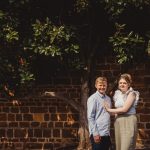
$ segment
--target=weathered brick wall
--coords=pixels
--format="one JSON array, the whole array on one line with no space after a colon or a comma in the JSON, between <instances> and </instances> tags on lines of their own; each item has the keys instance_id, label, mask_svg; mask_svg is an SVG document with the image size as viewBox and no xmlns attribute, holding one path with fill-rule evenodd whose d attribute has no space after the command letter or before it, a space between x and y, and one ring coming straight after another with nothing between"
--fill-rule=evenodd
<instances>
[{"instance_id":1,"label":"weathered brick wall","mask_svg":"<svg viewBox=\"0 0 150 150\"><path fill-rule=\"evenodd\" d=\"M140 92L141 96L140 95L140 100L139 104L137 108L138 120L138 132L139 130L138 138L137 143L138 141L138 146L143 147L147 147L147 149L150 149L150 68L150 62L146 63L136 67L134 72L135 86Z\"/></svg>"},{"instance_id":2,"label":"weathered brick wall","mask_svg":"<svg viewBox=\"0 0 150 150\"><path fill-rule=\"evenodd\" d=\"M77 134L79 125L78 122L79 116L77 111L73 109L70 105L59 99L40 96L46 91L51 91L62 92L67 95L71 99L76 101L80 101L80 78L76 71L72 76L58 76L50 79L50 85L44 85L38 86L32 89L33 96L29 97L22 96L21 98L15 99L18 101L0 102L0 139L1 137L0 145L0 149L4 150L9 147L13 150L56 150L60 149L69 150L73 150L73 146L76 146L78 143L78 136ZM140 92L140 100L139 104L137 108L138 118L138 133L137 148L140 149L142 148L146 150L150 149L150 68L150 61L139 64L133 67L129 67L128 71L133 77L133 87ZM111 84L121 72L123 68L117 64L114 57L101 57L96 61L96 65L95 76L103 75L107 77ZM112 121L111 134L114 143L114 139L113 122L114 118L112 116ZM24 89L23 93L29 92Z\"/></svg>"},{"instance_id":3,"label":"weathered brick wall","mask_svg":"<svg viewBox=\"0 0 150 150\"><path fill-rule=\"evenodd\" d=\"M55 90L49 86L43 87L45 86L40 86L33 90L37 94L30 97L17 99L16 101L6 102L0 103L0 135L1 139L0 144L0 149L3 150L11 149L14 150L29 150L33 149L38 150L52 150L65 148L65 147L71 150L78 144L78 130L79 126L78 122L79 118L78 112L73 109L70 105L61 100L55 98L43 97L40 95L46 90L54 91ZM79 96L79 86L75 86L71 85L72 86L60 86L54 89L66 93L69 93L72 98L73 95L74 100L78 100Z\"/></svg>"}]
</instances>

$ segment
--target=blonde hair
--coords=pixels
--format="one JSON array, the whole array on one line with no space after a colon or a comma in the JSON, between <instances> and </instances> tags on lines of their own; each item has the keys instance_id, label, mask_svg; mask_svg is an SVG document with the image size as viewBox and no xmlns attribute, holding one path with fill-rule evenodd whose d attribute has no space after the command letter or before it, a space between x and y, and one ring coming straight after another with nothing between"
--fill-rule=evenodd
<instances>
[{"instance_id":1,"label":"blonde hair","mask_svg":"<svg viewBox=\"0 0 150 150\"><path fill-rule=\"evenodd\" d=\"M100 82L107 82L107 78L105 77L98 77L97 79L96 77L95 84L95 85Z\"/></svg>"},{"instance_id":2,"label":"blonde hair","mask_svg":"<svg viewBox=\"0 0 150 150\"><path fill-rule=\"evenodd\" d=\"M121 81L119 80L123 79L129 84L133 83L132 82L132 78L130 74L126 73L123 74L122 73L118 81Z\"/></svg>"}]
</instances>

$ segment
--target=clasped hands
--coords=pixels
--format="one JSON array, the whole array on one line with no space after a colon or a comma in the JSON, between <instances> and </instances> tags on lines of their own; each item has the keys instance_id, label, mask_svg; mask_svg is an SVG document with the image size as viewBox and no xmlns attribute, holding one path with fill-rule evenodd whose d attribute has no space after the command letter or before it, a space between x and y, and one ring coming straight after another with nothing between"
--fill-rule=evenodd
<instances>
[{"instance_id":1,"label":"clasped hands","mask_svg":"<svg viewBox=\"0 0 150 150\"><path fill-rule=\"evenodd\" d=\"M101 141L101 136L99 135L95 135L97 136L93 136L95 144L96 143L100 143Z\"/></svg>"}]
</instances>

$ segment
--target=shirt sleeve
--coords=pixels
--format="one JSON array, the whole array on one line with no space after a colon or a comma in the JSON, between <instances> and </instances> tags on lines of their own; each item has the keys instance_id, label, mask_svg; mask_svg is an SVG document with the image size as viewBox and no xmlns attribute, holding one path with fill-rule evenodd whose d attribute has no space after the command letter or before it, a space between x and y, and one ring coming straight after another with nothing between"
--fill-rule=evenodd
<instances>
[{"instance_id":1,"label":"shirt sleeve","mask_svg":"<svg viewBox=\"0 0 150 150\"><path fill-rule=\"evenodd\" d=\"M99 135L96 122L95 120L96 112L96 104L95 99L91 98L89 98L87 104L87 115L89 127L91 131L91 132L93 135L94 136Z\"/></svg>"}]
</instances>

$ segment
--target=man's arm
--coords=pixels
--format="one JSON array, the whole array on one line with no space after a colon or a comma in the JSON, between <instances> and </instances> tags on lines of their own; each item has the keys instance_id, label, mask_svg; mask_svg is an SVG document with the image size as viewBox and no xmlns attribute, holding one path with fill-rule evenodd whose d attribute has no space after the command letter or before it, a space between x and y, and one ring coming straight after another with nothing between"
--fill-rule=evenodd
<instances>
[{"instance_id":1,"label":"man's arm","mask_svg":"<svg viewBox=\"0 0 150 150\"><path fill-rule=\"evenodd\" d=\"M96 120L95 122L96 111L96 107L95 100L90 98L89 97L87 104L87 115L88 123L92 132L94 140L97 144L98 141L99 143L101 139L97 129Z\"/></svg>"}]
</instances>

